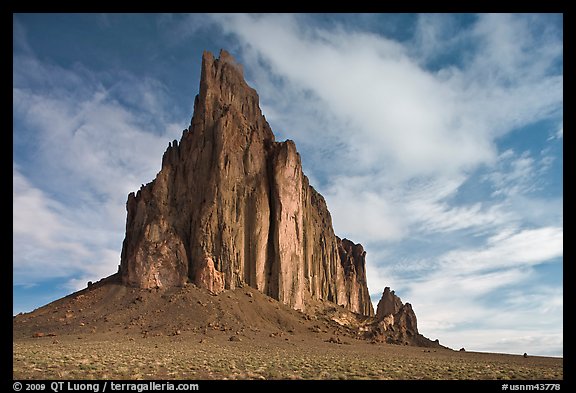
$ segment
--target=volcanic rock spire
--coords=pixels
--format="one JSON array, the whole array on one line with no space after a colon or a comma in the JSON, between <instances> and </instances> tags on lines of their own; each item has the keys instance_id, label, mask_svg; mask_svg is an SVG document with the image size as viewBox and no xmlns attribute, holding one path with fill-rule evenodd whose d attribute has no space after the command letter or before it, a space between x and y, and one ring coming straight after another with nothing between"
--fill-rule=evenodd
<instances>
[{"instance_id":1,"label":"volcanic rock spire","mask_svg":"<svg viewBox=\"0 0 576 393\"><path fill-rule=\"evenodd\" d=\"M404 304L398 296L386 286L377 307L375 318L377 322L373 332L375 338L382 338L386 341L400 343L410 341L419 345L429 345L429 340L419 334L417 326L417 318L410 303Z\"/></svg>"},{"instance_id":2,"label":"volcanic rock spire","mask_svg":"<svg viewBox=\"0 0 576 393\"><path fill-rule=\"evenodd\" d=\"M224 50L217 59L209 51L203 54L199 95L195 99L192 123L183 133L181 140L170 143L162 159L162 168L154 180L128 196L126 234L122 251L120 273L124 284L145 288L179 286L190 282L216 293L246 284L296 309L304 309L308 299L328 300L365 315L374 315L367 287L365 268L365 253L362 246L335 236L325 200L310 184L303 172L299 154L293 141L277 142L271 129L260 109L258 94L244 80L241 66Z\"/></svg>"}]
</instances>

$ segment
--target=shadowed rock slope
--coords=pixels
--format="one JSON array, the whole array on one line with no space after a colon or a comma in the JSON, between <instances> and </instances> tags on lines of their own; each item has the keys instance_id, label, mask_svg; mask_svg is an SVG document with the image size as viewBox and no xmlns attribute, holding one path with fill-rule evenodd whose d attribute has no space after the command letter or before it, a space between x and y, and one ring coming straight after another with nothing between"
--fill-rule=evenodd
<instances>
[{"instance_id":1,"label":"shadowed rock slope","mask_svg":"<svg viewBox=\"0 0 576 393\"><path fill-rule=\"evenodd\" d=\"M350 344L362 342L366 340L376 344L388 344L413 345L441 348L439 344L412 332L407 333L398 322L382 329L382 323L377 318L362 315L328 301L309 300L306 312L298 311L244 284L233 290L225 290L216 295L193 284L186 284L180 287L152 288L145 289L123 285L118 273L94 283L84 289L57 300L28 313L15 315L13 319L13 337L15 341L36 338L41 342L57 342L71 336L85 343L96 341L120 341L125 338L181 337L191 341L223 337L238 336L237 339L258 342L288 339L305 347L309 344L320 342L339 344Z\"/></svg>"}]
</instances>

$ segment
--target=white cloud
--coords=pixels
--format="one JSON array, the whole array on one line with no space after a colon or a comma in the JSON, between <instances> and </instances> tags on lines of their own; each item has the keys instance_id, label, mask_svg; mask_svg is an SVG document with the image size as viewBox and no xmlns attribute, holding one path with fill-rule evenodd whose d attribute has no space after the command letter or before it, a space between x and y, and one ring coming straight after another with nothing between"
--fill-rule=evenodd
<instances>
[{"instance_id":1,"label":"white cloud","mask_svg":"<svg viewBox=\"0 0 576 393\"><path fill-rule=\"evenodd\" d=\"M559 227L545 227L536 229L528 229L513 233L507 231L495 235L488 239L487 243L478 249L466 250L453 250L441 257L441 263L452 268L457 267L461 270L469 272L481 271L489 269L502 268L517 266L528 266L545 262L552 259L562 257L563 253L563 229Z\"/></svg>"},{"instance_id":2,"label":"white cloud","mask_svg":"<svg viewBox=\"0 0 576 393\"><path fill-rule=\"evenodd\" d=\"M465 204L455 204L449 200L458 193L465 180L464 176L451 178L445 179L438 178L423 182L420 182L406 190L402 190L402 199L406 209L405 219L411 223L415 231L427 233L450 232L471 228L486 230L510 221L510 214L499 204L472 202Z\"/></svg>"},{"instance_id":3,"label":"white cloud","mask_svg":"<svg viewBox=\"0 0 576 393\"><path fill-rule=\"evenodd\" d=\"M536 82L535 79L545 77L563 52L562 41L558 39L557 31L552 31L559 26L551 25L545 15L529 15L507 14L497 13L499 14L480 14L471 32L477 43L479 52L473 61L474 72L484 76L490 80L497 80L501 84L525 85Z\"/></svg>"},{"instance_id":4,"label":"white cloud","mask_svg":"<svg viewBox=\"0 0 576 393\"><path fill-rule=\"evenodd\" d=\"M376 273L378 285L382 282L396 289L397 294L413 305L419 322L419 331L429 337L439 337L442 343L456 349L463 346L470 350L482 351L517 352L521 349L532 354L552 354L557 356L562 354L562 287L543 284L534 269L536 265L558 262L563 253L562 228L548 227L531 230L505 229L474 249L455 249L421 264L428 270L426 274L404 275L398 266L369 266L372 274ZM546 348L547 342L552 342L554 346Z\"/></svg>"},{"instance_id":5,"label":"white cloud","mask_svg":"<svg viewBox=\"0 0 576 393\"><path fill-rule=\"evenodd\" d=\"M541 77L544 66L531 66L527 60L526 50L507 54L506 59L500 59L498 54L506 51L518 36L531 36L527 26L521 22L512 25L520 31L492 31L489 26L500 23L491 16L480 17L474 32L470 32L468 36L482 42L481 51L462 69L451 67L434 74L420 67L403 46L394 41L366 33L339 29L327 30L299 25L297 16L275 16L217 15L216 19L225 31L235 34L245 48L244 54L250 64L266 64L267 69L281 79L267 81L261 76L258 80L258 89L263 84L265 91L273 90L265 85L282 82L282 94L293 94L289 102L303 101L329 112L340 124L339 128L322 130L333 143L345 142L347 155L342 163L354 162L354 170L361 171L384 166L391 172L402 174L406 177L458 171L479 164L492 161L495 157L494 137L554 111L562 99L562 77ZM510 67L523 65L521 76L514 75L513 83L492 77L496 74L510 76ZM546 50L554 60L562 51L554 46ZM338 169L350 171L348 167L336 164ZM309 125L307 135L314 129ZM541 64L546 60L538 59L537 63Z\"/></svg>"},{"instance_id":6,"label":"white cloud","mask_svg":"<svg viewBox=\"0 0 576 393\"><path fill-rule=\"evenodd\" d=\"M428 63L435 60L440 56L444 54L461 40L461 34L455 34L454 19L447 15L433 14L419 14L416 23L413 40L413 45L410 49L411 54L414 58L418 58L421 62Z\"/></svg>"},{"instance_id":7,"label":"white cloud","mask_svg":"<svg viewBox=\"0 0 576 393\"><path fill-rule=\"evenodd\" d=\"M478 274L472 274L454 269L444 268L415 280L384 273L387 279L387 285L391 285L403 300L412 304L418 318L419 332L433 339L439 338L441 343L455 349L462 347L474 351L506 352L561 356L563 352L562 343L563 332L562 309L562 288L556 288L535 283L535 273L529 269L517 268ZM507 288L518 288L511 292Z\"/></svg>"},{"instance_id":8,"label":"white cloud","mask_svg":"<svg viewBox=\"0 0 576 393\"><path fill-rule=\"evenodd\" d=\"M331 211L337 211L338 215L333 215L333 225L336 231L341 236L355 240L360 239L365 243L384 239L390 241L401 239L406 233L407 228L403 226L403 220L400 212L394 210L394 206L386 194L374 192L365 186L373 180L368 177L342 177L337 179L333 179L330 187L324 194ZM357 192L364 189L364 192Z\"/></svg>"},{"instance_id":9,"label":"white cloud","mask_svg":"<svg viewBox=\"0 0 576 393\"><path fill-rule=\"evenodd\" d=\"M116 272L119 261L126 217L125 205L127 194L138 189L141 183L152 180L160 168L162 155L169 141L180 137L186 121L172 119L167 107L167 94L163 85L152 79L139 80L123 72L110 87L105 87L98 78L103 77L79 65L70 70L41 62L32 55L15 56L13 99L14 103L14 148L25 152L26 161L17 154L13 170L14 192L13 208L14 244L14 281L16 285L29 285L56 277L66 278L68 288L79 289L89 280L94 281Z\"/></svg>"},{"instance_id":10,"label":"white cloud","mask_svg":"<svg viewBox=\"0 0 576 393\"><path fill-rule=\"evenodd\" d=\"M13 232L15 243L20 243L16 240L20 238L26 238L26 242L36 243L42 246L43 248L67 250L79 255L86 255L87 252L82 245L71 242L58 240L54 237L55 233L66 230L66 223L62 222L62 218L58 215L57 210L62 210L63 208L58 202L51 200L40 190L32 186L26 178L20 173L15 165L13 165ZM22 250L15 247L14 251L20 253Z\"/></svg>"},{"instance_id":11,"label":"white cloud","mask_svg":"<svg viewBox=\"0 0 576 393\"><path fill-rule=\"evenodd\" d=\"M14 277L15 284L24 285L33 283L37 280L55 277L61 277L71 273L77 272L79 267L76 261L90 254L85 245L70 238L72 231L71 223L66 221L59 213L65 208L57 202L50 199L40 190L34 187L18 170L14 164L13 171L13 244ZM68 258L61 258L64 254Z\"/></svg>"},{"instance_id":12,"label":"white cloud","mask_svg":"<svg viewBox=\"0 0 576 393\"><path fill-rule=\"evenodd\" d=\"M563 333L561 327L558 331L548 332L536 329L519 332L518 328L502 329L476 329L472 328L464 331L455 330L451 332L451 341L455 344L448 344L442 341L441 344L448 345L457 350L463 347L468 351L473 351L503 353L522 354L545 356L563 356Z\"/></svg>"},{"instance_id":13,"label":"white cloud","mask_svg":"<svg viewBox=\"0 0 576 393\"><path fill-rule=\"evenodd\" d=\"M508 197L516 195L526 194L537 190L537 186L534 180L542 169L547 169L548 165L544 165L540 168L537 167L537 163L527 150L518 156L514 151L509 149L499 155L496 165L496 169L485 176L485 180L490 181L493 185L494 190L492 195L495 196L503 195Z\"/></svg>"},{"instance_id":14,"label":"white cloud","mask_svg":"<svg viewBox=\"0 0 576 393\"><path fill-rule=\"evenodd\" d=\"M84 287L89 279L94 281L114 273L119 262L118 241L120 233L111 233L105 222L105 217L100 217L98 212L85 213L82 206L64 205L50 198L41 190L35 187L14 166L13 173L14 192L13 197L13 270L14 285L29 287L47 280L56 278L67 279L82 276L82 280L69 283L68 287L75 290Z\"/></svg>"},{"instance_id":15,"label":"white cloud","mask_svg":"<svg viewBox=\"0 0 576 393\"><path fill-rule=\"evenodd\" d=\"M563 138L563 124L561 124L557 127L559 128L556 130L548 137L547 141L549 141L558 140Z\"/></svg>"},{"instance_id":16,"label":"white cloud","mask_svg":"<svg viewBox=\"0 0 576 393\"><path fill-rule=\"evenodd\" d=\"M516 217L520 217L525 225L540 227L544 227L555 226L562 227L563 223L563 198L561 195L557 197L536 197L516 195L508 199L509 209Z\"/></svg>"},{"instance_id":17,"label":"white cloud","mask_svg":"<svg viewBox=\"0 0 576 393\"><path fill-rule=\"evenodd\" d=\"M165 88L158 82L150 79L138 80L129 76L119 79L109 90L97 82L97 76L84 69L80 73L43 64L34 58L17 59L19 67L15 67L16 77L36 88L25 86L13 88L14 112L19 128L15 129L15 138L21 138L23 133L34 139L34 146L38 151L35 164L38 170L49 170L52 175L50 181L55 190L61 181L68 186L61 189L75 189L75 195L84 198L93 198L94 192L112 199L117 203L123 203L127 194L139 187L141 179L151 179L160 168L161 156L169 141L180 137L182 129L186 127L186 121L176 122L161 109L165 107ZM49 87L37 86L35 81L27 79L29 74L44 75L43 83ZM82 193L87 188L90 193Z\"/></svg>"},{"instance_id":18,"label":"white cloud","mask_svg":"<svg viewBox=\"0 0 576 393\"><path fill-rule=\"evenodd\" d=\"M374 268L378 277L385 277L399 289L411 288L410 293L423 292L428 293L427 297L421 296L432 302L452 298L454 290L466 292L469 300L499 288L519 283L532 274L530 268L537 265L552 262L563 256L563 230L558 227L549 227L522 230L514 227L503 227L500 231L474 248L462 248L452 245L452 249L437 256L432 255L426 260L415 261L416 265L428 269L428 273L413 277L404 277L402 273L403 268L408 272L414 271L411 260L401 266L390 264Z\"/></svg>"},{"instance_id":19,"label":"white cloud","mask_svg":"<svg viewBox=\"0 0 576 393\"><path fill-rule=\"evenodd\" d=\"M345 143L347 156L344 162L354 162L354 170L361 171L383 165L406 176L448 171L490 159L493 153L489 141L477 132L463 129L463 122L457 116L458 96L444 83L412 61L398 43L366 33L351 33L339 30L331 31L307 29L300 29L294 18L284 16L254 17L237 15L225 17L223 27L237 34L246 44L249 54L264 60L277 75L295 88L293 101L304 100L316 105L321 105L322 113L327 111L339 120L340 126L332 130L323 130L332 141ZM352 169L338 165L337 169Z\"/></svg>"}]
</instances>

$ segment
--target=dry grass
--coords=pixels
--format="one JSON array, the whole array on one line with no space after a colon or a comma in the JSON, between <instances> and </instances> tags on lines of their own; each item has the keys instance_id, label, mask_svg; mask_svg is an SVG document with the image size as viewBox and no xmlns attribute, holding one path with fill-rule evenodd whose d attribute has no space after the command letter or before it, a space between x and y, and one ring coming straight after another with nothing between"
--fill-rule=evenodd
<instances>
[{"instance_id":1,"label":"dry grass","mask_svg":"<svg viewBox=\"0 0 576 393\"><path fill-rule=\"evenodd\" d=\"M188 334L170 337L164 336L147 338L126 336L111 340L111 336L73 336L18 340L14 342L13 363L13 378L18 379L291 379L496 379L502 380L517 379L563 379L563 359L461 352L440 349L436 350L381 344L371 344L358 340L352 340L351 345L338 345L318 339L302 338L293 335L272 338L264 334L243 335L240 342L229 341L230 333L216 333L211 336Z\"/></svg>"}]
</instances>

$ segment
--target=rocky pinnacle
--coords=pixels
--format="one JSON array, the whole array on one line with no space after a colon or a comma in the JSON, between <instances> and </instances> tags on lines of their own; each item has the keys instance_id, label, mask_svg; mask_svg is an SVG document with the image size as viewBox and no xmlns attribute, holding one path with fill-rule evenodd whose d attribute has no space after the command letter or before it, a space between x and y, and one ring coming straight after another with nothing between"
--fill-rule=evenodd
<instances>
[{"instance_id":1,"label":"rocky pinnacle","mask_svg":"<svg viewBox=\"0 0 576 393\"><path fill-rule=\"evenodd\" d=\"M366 281L365 252L362 246L336 236L325 200L310 184L303 172L299 154L293 141L276 142L274 135L259 106L259 95L245 82L241 66L224 50L217 59L209 51L203 54L199 95L195 97L194 112L190 126L184 131L181 140L170 142L162 160L162 168L154 180L128 196L126 232L122 250L120 272L124 284L144 288L182 286L188 281L215 293L248 285L296 309L305 309L308 299L328 300L361 314L374 316Z\"/></svg>"}]
</instances>

